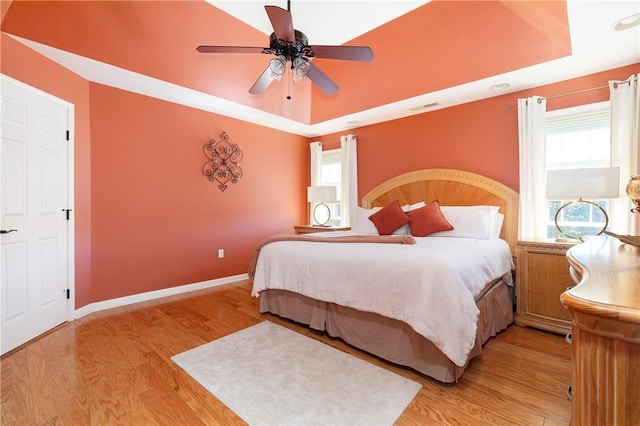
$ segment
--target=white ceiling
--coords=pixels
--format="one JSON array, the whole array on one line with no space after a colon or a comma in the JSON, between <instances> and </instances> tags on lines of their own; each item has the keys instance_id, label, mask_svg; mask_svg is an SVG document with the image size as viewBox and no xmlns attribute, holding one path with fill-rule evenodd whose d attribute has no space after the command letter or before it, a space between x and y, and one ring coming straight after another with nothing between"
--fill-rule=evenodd
<instances>
[{"instance_id":1,"label":"white ceiling","mask_svg":"<svg viewBox=\"0 0 640 426\"><path fill-rule=\"evenodd\" d=\"M80 56L18 37L14 38L91 81L193 107L310 137L331 133L461 104L490 97L523 90L631 64L640 63L640 30L639 26L623 31L614 31L611 26L618 20L640 12L640 2L635 0L610 1L606 0L567 0L572 50L571 56L431 93L425 93L415 97L320 123L308 125L210 95ZM297 0L291 6L295 28L302 28L312 44L341 44L359 35L426 3L415 1L384 1L378 0L342 1L323 1ZM280 6L286 9L286 2L280 1L206 1L268 34L271 28L263 6L267 4ZM488 89L494 84L509 83L508 89L497 92ZM414 110L419 106L434 103L439 104L428 109Z\"/></svg>"}]
</instances>

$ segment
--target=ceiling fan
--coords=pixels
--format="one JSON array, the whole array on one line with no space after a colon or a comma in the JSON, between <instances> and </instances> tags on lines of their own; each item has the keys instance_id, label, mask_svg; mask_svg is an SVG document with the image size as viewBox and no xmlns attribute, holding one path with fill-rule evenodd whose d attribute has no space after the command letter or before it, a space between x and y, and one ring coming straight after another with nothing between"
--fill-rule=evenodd
<instances>
[{"instance_id":1,"label":"ceiling fan","mask_svg":"<svg viewBox=\"0 0 640 426\"><path fill-rule=\"evenodd\" d=\"M339 86L312 62L312 58L320 58L369 62L373 61L373 52L370 47L362 46L309 45L308 40L304 33L295 29L290 11L290 1L287 1L287 11L277 6L264 6L274 31L270 36L269 47L225 46L212 46L202 45L197 47L197 51L203 53L259 53L275 55L261 75L249 90L250 94L259 94L264 92L273 80L280 80L285 72L286 66L290 64L293 80L298 81L307 77L326 94L333 94L339 90Z\"/></svg>"}]
</instances>

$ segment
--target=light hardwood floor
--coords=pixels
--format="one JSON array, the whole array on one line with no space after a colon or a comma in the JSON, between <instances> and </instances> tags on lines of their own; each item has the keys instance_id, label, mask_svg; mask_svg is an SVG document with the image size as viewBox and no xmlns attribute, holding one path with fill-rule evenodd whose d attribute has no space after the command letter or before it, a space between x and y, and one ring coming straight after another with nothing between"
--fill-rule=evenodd
<instances>
[{"instance_id":1,"label":"light hardwood floor","mask_svg":"<svg viewBox=\"0 0 640 426\"><path fill-rule=\"evenodd\" d=\"M258 314L257 299L250 297L250 285L247 281L95 313L69 323L1 357L1 425L37 424L72 425L153 424L182 425L245 424L242 420L194 381L170 360L171 356L265 320L270 320L421 383L424 387L399 419L397 424L426 425L565 425L569 423L571 407L564 393L570 381L570 349L562 336L513 325L488 342L482 355L473 360L458 384L443 384L409 370L395 366L352 348L340 341L271 315Z\"/></svg>"}]
</instances>

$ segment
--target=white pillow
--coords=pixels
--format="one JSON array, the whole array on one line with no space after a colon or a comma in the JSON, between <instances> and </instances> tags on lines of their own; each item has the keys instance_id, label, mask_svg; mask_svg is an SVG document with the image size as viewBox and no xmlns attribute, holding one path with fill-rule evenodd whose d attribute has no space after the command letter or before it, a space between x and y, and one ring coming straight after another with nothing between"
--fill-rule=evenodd
<instances>
[{"instance_id":1,"label":"white pillow","mask_svg":"<svg viewBox=\"0 0 640 426\"><path fill-rule=\"evenodd\" d=\"M423 201L408 205L403 205L401 206L402 210L406 212L409 211L425 206L427 204ZM398 230L394 231L392 235L410 235L411 233L410 227L408 224L399 228Z\"/></svg>"},{"instance_id":2,"label":"white pillow","mask_svg":"<svg viewBox=\"0 0 640 426\"><path fill-rule=\"evenodd\" d=\"M402 208L403 211L409 211L414 210L421 207L423 207L427 204L423 201L422 201L409 205L403 205Z\"/></svg>"},{"instance_id":3,"label":"white pillow","mask_svg":"<svg viewBox=\"0 0 640 426\"><path fill-rule=\"evenodd\" d=\"M360 206L356 207L356 212L354 224L352 225L351 230L357 233L364 234L373 234L378 235L378 231L373 222L368 217L382 208L380 207L375 207L372 209L365 209Z\"/></svg>"},{"instance_id":4,"label":"white pillow","mask_svg":"<svg viewBox=\"0 0 640 426\"><path fill-rule=\"evenodd\" d=\"M496 213L494 217L490 238L500 238L500 234L504 220L504 214L500 213Z\"/></svg>"},{"instance_id":5,"label":"white pillow","mask_svg":"<svg viewBox=\"0 0 640 426\"><path fill-rule=\"evenodd\" d=\"M498 206L441 206L441 210L444 216L454 229L450 231L443 231L431 234L430 236L437 237L452 237L482 239L490 239L495 233L495 218L499 211Z\"/></svg>"}]
</instances>

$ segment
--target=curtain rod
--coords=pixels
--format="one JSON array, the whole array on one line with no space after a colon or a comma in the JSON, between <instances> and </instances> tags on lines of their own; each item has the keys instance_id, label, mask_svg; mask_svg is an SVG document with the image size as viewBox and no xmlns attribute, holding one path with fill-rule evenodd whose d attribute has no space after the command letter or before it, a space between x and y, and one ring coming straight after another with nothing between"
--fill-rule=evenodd
<instances>
[{"instance_id":1,"label":"curtain rod","mask_svg":"<svg viewBox=\"0 0 640 426\"><path fill-rule=\"evenodd\" d=\"M551 96L543 97L538 98L536 102L541 103L543 99L548 100L572 95L579 94L592 91L604 89L609 87L608 85L604 85L602 86L594 87L566 93ZM618 83L614 83L614 87L618 87L617 86Z\"/></svg>"},{"instance_id":2,"label":"curtain rod","mask_svg":"<svg viewBox=\"0 0 640 426\"><path fill-rule=\"evenodd\" d=\"M605 85L596 87L580 90L563 94L556 95L552 96L538 98L536 102L541 103L542 99L546 99L546 100L563 97L582 93L592 91L604 89L609 87L609 85ZM616 82L612 83L615 90L621 84L630 84L630 80L625 80L627 81Z\"/></svg>"},{"instance_id":3,"label":"curtain rod","mask_svg":"<svg viewBox=\"0 0 640 426\"><path fill-rule=\"evenodd\" d=\"M601 86L565 93L551 96L544 97L540 97L537 99L537 103L541 103L543 99L548 100L582 93L609 88L609 85L605 85ZM616 90L620 84L631 84L630 80L625 80L627 81L615 82L614 81L613 86ZM517 107L517 105L508 104L506 107L507 111L513 109Z\"/></svg>"},{"instance_id":4,"label":"curtain rod","mask_svg":"<svg viewBox=\"0 0 640 426\"><path fill-rule=\"evenodd\" d=\"M312 141L313 142L326 143L330 144L335 143L340 143L342 142L341 139L336 139L338 140L330 140L320 141L322 140ZM357 138L357 135L351 134L353 136Z\"/></svg>"}]
</instances>

